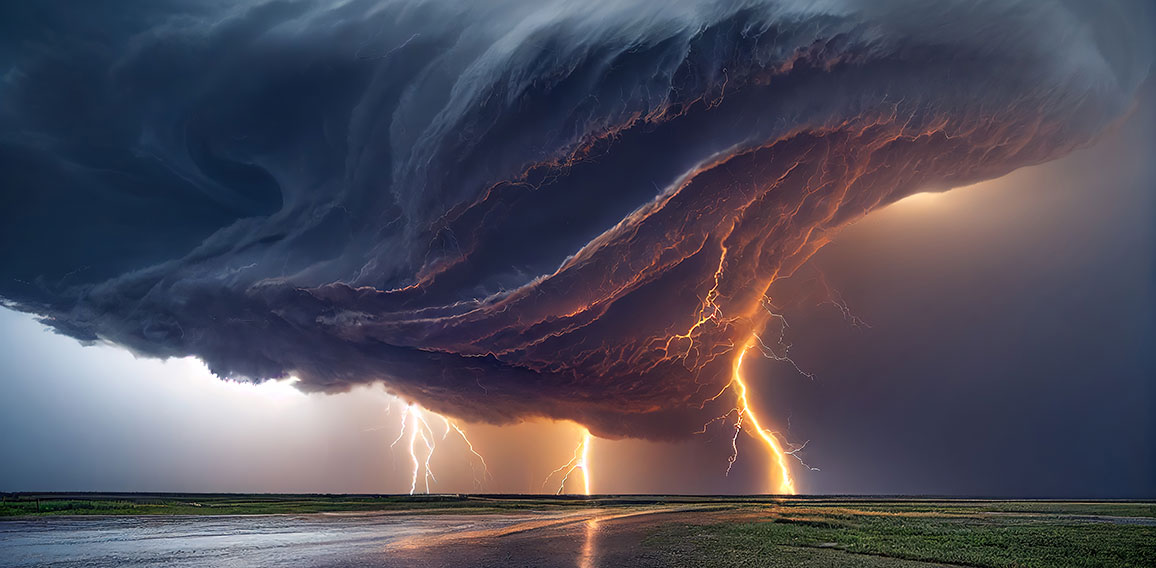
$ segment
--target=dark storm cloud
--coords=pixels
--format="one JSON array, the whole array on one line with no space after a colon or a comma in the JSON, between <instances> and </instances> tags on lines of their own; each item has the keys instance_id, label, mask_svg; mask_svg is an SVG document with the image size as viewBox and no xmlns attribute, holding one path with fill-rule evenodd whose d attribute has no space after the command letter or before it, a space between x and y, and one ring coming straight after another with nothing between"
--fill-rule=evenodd
<instances>
[{"instance_id":1,"label":"dark storm cloud","mask_svg":"<svg viewBox=\"0 0 1156 568\"><path fill-rule=\"evenodd\" d=\"M599 2L493 1L168 2L41 2L2 8L4 78L0 91L0 178L3 193L1 294L13 308L39 314L58 331L85 341L108 340L153 357L197 355L220 375L258 379L296 374L308 390L335 391L376 380L436 411L498 423L535 415L578 420L602 436L676 437L702 425L703 403L727 384L735 348L762 324L761 298L771 281L794 270L838 227L909 193L990 178L1082 146L1127 109L1149 66L1149 14L1139 5L1113 4L1095 14L1068 2Z\"/></svg>"}]
</instances>

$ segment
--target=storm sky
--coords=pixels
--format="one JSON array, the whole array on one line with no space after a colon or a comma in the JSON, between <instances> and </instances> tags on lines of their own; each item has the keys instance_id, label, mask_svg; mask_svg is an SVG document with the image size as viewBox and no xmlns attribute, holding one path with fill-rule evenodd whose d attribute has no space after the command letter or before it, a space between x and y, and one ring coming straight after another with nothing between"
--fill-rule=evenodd
<instances>
[{"instance_id":1,"label":"storm sky","mask_svg":"<svg viewBox=\"0 0 1156 568\"><path fill-rule=\"evenodd\" d=\"M4 201L0 295L14 312L5 314L5 388L30 404L4 417L4 446L30 457L0 479L13 488L103 489L72 478L34 477L84 444L67 432L93 432L132 463L134 443L172 448L171 432L200 432L176 465L220 460L219 448L280 440L307 453L329 447L332 463L311 463L299 479L261 486L262 474L293 462L293 453L237 454L207 484L149 467L109 473L106 484L129 488L392 491L379 433L391 418L365 410L389 392L469 423L536 422L506 429L476 426L494 449L548 419L575 421L602 438L600 491L758 491L763 456L745 447L741 469L723 480L709 466L681 472L678 464L726 462L727 426L693 433L733 403L724 396L737 350L757 336L765 353L748 366L758 405L819 471L800 477L806 491L1055 495L1152 495L1153 476L1153 200L1150 6L1136 4L851 2L649 3L484 2L243 2L50 2L4 8L0 173ZM180 412L180 387L158 390L99 368L104 357L137 377L171 372L148 357L197 357L221 377L257 381L293 376L299 390L353 393L299 398L280 384L226 386ZM514 451L489 490L526 491L530 470L553 460ZM151 431L110 426L106 406L129 422L165 416L188 424ZM250 397L254 415L284 428L254 428L241 410L217 416L207 409ZM312 417L288 419L270 394ZM994 180L941 195L904 196ZM169 362L204 377L199 362ZM840 301L870 326L844 318Z\"/></svg>"}]
</instances>

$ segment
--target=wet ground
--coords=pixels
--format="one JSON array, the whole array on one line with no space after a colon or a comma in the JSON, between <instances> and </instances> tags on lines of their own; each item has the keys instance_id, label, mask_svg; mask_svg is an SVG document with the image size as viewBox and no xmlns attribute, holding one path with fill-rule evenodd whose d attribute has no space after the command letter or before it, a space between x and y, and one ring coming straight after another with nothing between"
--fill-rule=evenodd
<instances>
[{"instance_id":1,"label":"wet ground","mask_svg":"<svg viewBox=\"0 0 1156 568\"><path fill-rule=\"evenodd\" d=\"M0 567L267 567L373 567L439 568L444 567L635 568L691 566L790 568L927 568L938 566L1156 567L1156 510L1146 502L1075 503L976 501L826 501L818 499L757 503L712 498L659 500L606 498L591 504L546 500L471 498L487 506L472 512L450 507L386 512L242 515L11 516L0 521ZM520 508L503 512L492 507L499 502Z\"/></svg>"},{"instance_id":2,"label":"wet ground","mask_svg":"<svg viewBox=\"0 0 1156 568\"><path fill-rule=\"evenodd\" d=\"M636 510L600 510L507 514L317 514L313 515L102 517L42 518L0 522L0 565L15 567L47 566L96 568L117 566L184 567L200 566L423 567L520 567L664 566L665 562L647 552L642 542L656 527L668 522L693 523L710 518L712 511L681 508L648 508Z\"/></svg>"}]
</instances>

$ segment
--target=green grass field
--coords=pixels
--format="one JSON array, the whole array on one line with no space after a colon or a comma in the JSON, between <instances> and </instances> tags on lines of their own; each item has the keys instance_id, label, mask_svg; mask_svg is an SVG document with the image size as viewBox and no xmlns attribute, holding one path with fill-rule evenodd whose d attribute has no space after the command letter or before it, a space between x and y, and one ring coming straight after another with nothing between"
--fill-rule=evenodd
<instances>
[{"instance_id":1,"label":"green grass field","mask_svg":"<svg viewBox=\"0 0 1156 568\"><path fill-rule=\"evenodd\" d=\"M107 515L302 514L326 512L406 511L416 513L489 513L594 509L609 511L666 505L684 513L680 516L655 515L653 528L643 542L644 547L669 565L713 567L920 567L948 565L1001 568L1156 567L1156 503L1128 501L1029 501L917 499L629 496L572 497L447 495L443 496L80 494L5 494L0 499L0 517L71 515Z\"/></svg>"},{"instance_id":2,"label":"green grass field","mask_svg":"<svg viewBox=\"0 0 1156 568\"><path fill-rule=\"evenodd\" d=\"M668 525L657 530L647 544L670 555L670 564L710 567L788 567L792 566L907 567L938 565L1010 568L1119 567L1156 567L1156 507L1153 503L1111 502L859 500L816 500L791 500L757 511L750 520L701 525Z\"/></svg>"}]
</instances>

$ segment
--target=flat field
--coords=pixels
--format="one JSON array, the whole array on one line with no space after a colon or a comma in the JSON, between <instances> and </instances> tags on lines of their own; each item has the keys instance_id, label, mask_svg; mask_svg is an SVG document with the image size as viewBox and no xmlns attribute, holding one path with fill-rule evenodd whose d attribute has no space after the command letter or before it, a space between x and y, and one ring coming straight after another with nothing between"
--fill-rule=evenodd
<instances>
[{"instance_id":1,"label":"flat field","mask_svg":"<svg viewBox=\"0 0 1156 568\"><path fill-rule=\"evenodd\" d=\"M138 557L141 565L159 565L178 557L163 544L171 540L190 561L223 557L248 559L251 565L280 565L289 557L311 566L642 566L763 567L812 566L892 567L965 566L990 567L1156 567L1156 503L1132 501L1079 501L830 497L761 497L621 496L569 497L486 495L395 496L389 495L4 494L0 504L0 552L11 558L54 558L56 564L117 565ZM233 539L195 541L211 525L213 534L233 534ZM92 546L93 534L107 535L107 554ZM86 546L69 547L72 537ZM52 541L51 550L37 544Z\"/></svg>"}]
</instances>

